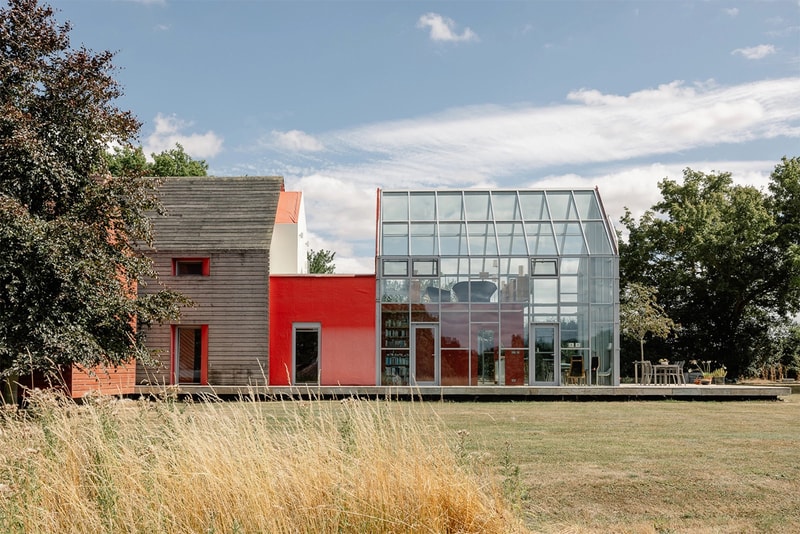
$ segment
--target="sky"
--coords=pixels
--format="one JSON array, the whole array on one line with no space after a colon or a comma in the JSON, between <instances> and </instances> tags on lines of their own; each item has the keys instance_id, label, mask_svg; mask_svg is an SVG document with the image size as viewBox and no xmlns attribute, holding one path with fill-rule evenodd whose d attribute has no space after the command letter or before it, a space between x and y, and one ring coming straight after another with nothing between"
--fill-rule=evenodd
<instances>
[{"instance_id":1,"label":"sky","mask_svg":"<svg viewBox=\"0 0 800 534\"><path fill-rule=\"evenodd\" d=\"M770 174L783 156L800 156L800 0L746 1L443 1L91 0L53 0L58 20L72 22L71 45L115 52L116 77L126 91L118 106L132 111L143 124L138 142L149 155L181 144L192 157L207 161L212 176L281 175L287 189L304 192L311 248L335 250L337 273L374 272L376 189L598 187L608 213L617 226L627 207L637 217L659 200L658 182L665 178L680 180L684 169L731 172L735 182L765 188Z\"/></svg>"}]
</instances>

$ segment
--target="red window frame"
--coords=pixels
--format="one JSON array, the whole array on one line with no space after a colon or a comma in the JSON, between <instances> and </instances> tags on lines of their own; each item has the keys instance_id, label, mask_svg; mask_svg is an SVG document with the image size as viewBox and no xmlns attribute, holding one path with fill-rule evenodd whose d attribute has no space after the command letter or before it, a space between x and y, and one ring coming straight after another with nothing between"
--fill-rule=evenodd
<instances>
[{"instance_id":1,"label":"red window frame","mask_svg":"<svg viewBox=\"0 0 800 534\"><path fill-rule=\"evenodd\" d=\"M206 257L184 257L180 258L172 258L172 276L210 276L210 258ZM197 275L182 273L184 274L179 274L179 264L182 263L201 264L201 274Z\"/></svg>"}]
</instances>

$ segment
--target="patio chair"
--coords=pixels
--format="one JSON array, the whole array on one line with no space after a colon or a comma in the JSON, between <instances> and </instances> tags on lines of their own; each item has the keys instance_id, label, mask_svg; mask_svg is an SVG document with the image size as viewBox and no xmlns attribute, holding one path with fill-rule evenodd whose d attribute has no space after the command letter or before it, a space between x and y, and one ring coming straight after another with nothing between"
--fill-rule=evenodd
<instances>
[{"instance_id":1,"label":"patio chair","mask_svg":"<svg viewBox=\"0 0 800 534\"><path fill-rule=\"evenodd\" d=\"M641 379L641 384L650 384L654 383L654 370L652 364L649 360L644 360L646 361L641 362L641 370L642 374Z\"/></svg>"},{"instance_id":2,"label":"patio chair","mask_svg":"<svg viewBox=\"0 0 800 534\"><path fill-rule=\"evenodd\" d=\"M586 379L584 367L583 357L577 356L573 356L570 361L570 365L567 377L567 382L571 384L586 384Z\"/></svg>"},{"instance_id":3,"label":"patio chair","mask_svg":"<svg viewBox=\"0 0 800 534\"><path fill-rule=\"evenodd\" d=\"M608 382L608 385L611 385L611 380L612 368L610 365L607 370L603 371L597 370L596 373L597 378L596 381L597 384L600 384L600 379L603 378L603 382Z\"/></svg>"}]
</instances>

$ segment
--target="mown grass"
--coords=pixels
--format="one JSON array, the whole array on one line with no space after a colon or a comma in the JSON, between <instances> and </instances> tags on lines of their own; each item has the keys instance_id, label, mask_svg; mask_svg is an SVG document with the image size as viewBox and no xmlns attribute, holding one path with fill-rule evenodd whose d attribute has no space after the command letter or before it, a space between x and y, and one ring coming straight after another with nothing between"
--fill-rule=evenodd
<instances>
[{"instance_id":1,"label":"mown grass","mask_svg":"<svg viewBox=\"0 0 800 534\"><path fill-rule=\"evenodd\" d=\"M777 402L640 402L410 403L382 401L232 403L96 402L77 408L66 403L39 402L27 416L5 415L0 429L0 532L510 532L528 530L547 533L731 533L800 532L800 398Z\"/></svg>"},{"instance_id":2,"label":"mown grass","mask_svg":"<svg viewBox=\"0 0 800 534\"><path fill-rule=\"evenodd\" d=\"M519 507L529 528L537 532L711 533L800 532L800 399L792 397L781 402L563 402L480 404L439 404L435 412L450 428L468 430L470 438L464 445L470 451L509 450L510 461L519 468Z\"/></svg>"},{"instance_id":3,"label":"mown grass","mask_svg":"<svg viewBox=\"0 0 800 534\"><path fill-rule=\"evenodd\" d=\"M94 400L79 408L51 394L38 394L25 414L6 410L0 428L0 532L39 533L101 533L105 532L178 533L476 532L500 533L524 530L502 499L501 491L489 483L491 476L478 477L458 451L458 440L447 436L435 416L420 416L419 406L375 401L272 403L205 403L190 405L164 400L156 402Z\"/></svg>"}]
</instances>

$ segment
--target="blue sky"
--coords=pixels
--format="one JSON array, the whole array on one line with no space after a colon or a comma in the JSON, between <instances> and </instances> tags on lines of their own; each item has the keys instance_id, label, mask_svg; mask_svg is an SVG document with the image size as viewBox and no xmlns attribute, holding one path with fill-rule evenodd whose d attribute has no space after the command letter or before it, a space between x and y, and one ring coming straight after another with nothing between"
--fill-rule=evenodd
<instances>
[{"instance_id":1,"label":"blue sky","mask_svg":"<svg viewBox=\"0 0 800 534\"><path fill-rule=\"evenodd\" d=\"M373 271L375 188L599 187L610 215L617 221L626 206L638 214L658 200L657 182L664 177L679 179L684 169L732 171L735 181L762 187L781 156L800 156L800 0L752 1L451 1L441 2L369 1L55 0L59 19L72 21L72 45L116 51L117 77L126 90L119 106L132 110L143 123L140 142L149 154L181 143L193 157L207 160L214 175L283 175L288 189L304 191L312 247L337 251L337 273Z\"/></svg>"}]
</instances>

